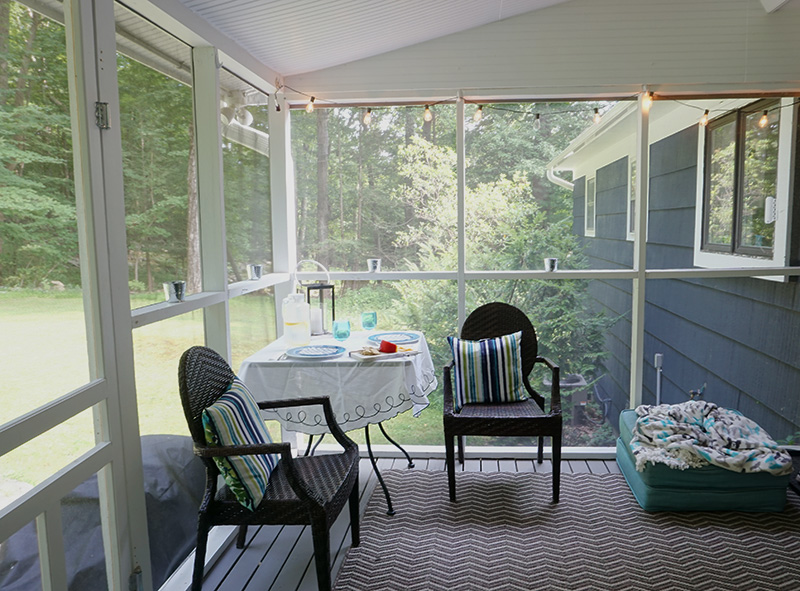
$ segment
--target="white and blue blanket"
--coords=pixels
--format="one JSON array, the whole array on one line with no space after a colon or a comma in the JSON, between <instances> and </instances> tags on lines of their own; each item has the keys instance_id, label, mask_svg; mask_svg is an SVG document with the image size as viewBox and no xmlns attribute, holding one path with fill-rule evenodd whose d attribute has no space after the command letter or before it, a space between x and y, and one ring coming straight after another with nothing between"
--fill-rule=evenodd
<instances>
[{"instance_id":1,"label":"white and blue blanket","mask_svg":"<svg viewBox=\"0 0 800 591\"><path fill-rule=\"evenodd\" d=\"M720 407L713 403L697 400L674 405L640 406L636 408L637 418L630 444L636 463L637 471L643 471L647 462L661 463L680 470L712 464L736 472L767 472L778 476L792 472L792 462L789 454L779 448L775 441L753 421L743 416L737 411Z\"/></svg>"}]
</instances>

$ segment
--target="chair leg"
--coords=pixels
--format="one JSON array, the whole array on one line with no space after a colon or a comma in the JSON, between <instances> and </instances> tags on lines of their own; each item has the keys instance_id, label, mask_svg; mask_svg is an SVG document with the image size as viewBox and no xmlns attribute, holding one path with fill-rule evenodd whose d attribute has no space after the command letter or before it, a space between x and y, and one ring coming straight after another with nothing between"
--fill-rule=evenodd
<instances>
[{"instance_id":1,"label":"chair leg","mask_svg":"<svg viewBox=\"0 0 800 591\"><path fill-rule=\"evenodd\" d=\"M559 503L560 481L561 447L561 433L551 438L552 448L552 460L553 468L552 466L553 503Z\"/></svg>"},{"instance_id":2,"label":"chair leg","mask_svg":"<svg viewBox=\"0 0 800 591\"><path fill-rule=\"evenodd\" d=\"M237 549L242 549L245 545L247 533L247 527L249 526L243 524L239 526L239 529L237 537L236 545Z\"/></svg>"},{"instance_id":3,"label":"chair leg","mask_svg":"<svg viewBox=\"0 0 800 591\"><path fill-rule=\"evenodd\" d=\"M543 456L544 438L545 437L541 436L538 439L538 452L537 461L540 465L543 461Z\"/></svg>"},{"instance_id":4,"label":"chair leg","mask_svg":"<svg viewBox=\"0 0 800 591\"><path fill-rule=\"evenodd\" d=\"M356 481L351 492L349 499L350 522L351 530L351 543L352 547L356 547L360 545L360 540L359 491L358 478Z\"/></svg>"},{"instance_id":5,"label":"chair leg","mask_svg":"<svg viewBox=\"0 0 800 591\"><path fill-rule=\"evenodd\" d=\"M448 434L445 436L446 458L446 466L448 477L449 494L451 503L456 501L455 476L455 454L453 436Z\"/></svg>"},{"instance_id":6,"label":"chair leg","mask_svg":"<svg viewBox=\"0 0 800 591\"><path fill-rule=\"evenodd\" d=\"M201 591L204 575L205 559L207 544L209 527L202 515L198 520L197 544L195 552L195 557L191 587L191 591Z\"/></svg>"},{"instance_id":7,"label":"chair leg","mask_svg":"<svg viewBox=\"0 0 800 591\"><path fill-rule=\"evenodd\" d=\"M311 524L316 571L319 591L330 591L332 585L330 569L330 543L329 532L326 519L324 513L312 515Z\"/></svg>"},{"instance_id":8,"label":"chair leg","mask_svg":"<svg viewBox=\"0 0 800 591\"><path fill-rule=\"evenodd\" d=\"M464 436L457 436L458 444L458 459L460 464L464 465Z\"/></svg>"}]
</instances>

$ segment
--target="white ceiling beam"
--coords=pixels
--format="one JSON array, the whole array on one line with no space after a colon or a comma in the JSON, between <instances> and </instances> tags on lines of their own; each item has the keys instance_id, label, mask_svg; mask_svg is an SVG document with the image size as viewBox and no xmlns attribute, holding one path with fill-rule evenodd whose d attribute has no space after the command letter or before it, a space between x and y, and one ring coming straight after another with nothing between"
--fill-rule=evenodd
<instances>
[{"instance_id":1,"label":"white ceiling beam","mask_svg":"<svg viewBox=\"0 0 800 591\"><path fill-rule=\"evenodd\" d=\"M771 13L777 11L786 4L787 4L789 0L761 0L761 3L767 13Z\"/></svg>"},{"instance_id":2,"label":"white ceiling beam","mask_svg":"<svg viewBox=\"0 0 800 591\"><path fill-rule=\"evenodd\" d=\"M282 82L282 75L264 64L234 41L214 27L205 20L176 0L126 0L126 5L175 35L191 46L212 45L218 49L221 63L234 73L269 92L275 92L276 84Z\"/></svg>"}]
</instances>

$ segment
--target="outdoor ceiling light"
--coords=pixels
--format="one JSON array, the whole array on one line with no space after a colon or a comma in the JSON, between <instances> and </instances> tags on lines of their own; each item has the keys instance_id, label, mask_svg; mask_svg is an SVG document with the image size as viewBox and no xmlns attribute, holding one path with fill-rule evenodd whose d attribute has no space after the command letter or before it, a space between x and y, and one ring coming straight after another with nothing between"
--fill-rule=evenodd
<instances>
[{"instance_id":1,"label":"outdoor ceiling light","mask_svg":"<svg viewBox=\"0 0 800 591\"><path fill-rule=\"evenodd\" d=\"M477 123L477 122L481 121L482 117L482 111L483 107L482 105L478 105L478 107L473 116L473 121Z\"/></svg>"},{"instance_id":2,"label":"outdoor ceiling light","mask_svg":"<svg viewBox=\"0 0 800 591\"><path fill-rule=\"evenodd\" d=\"M763 128L766 127L769 122L768 114L768 110L764 110L762 117L760 118L758 123L759 127Z\"/></svg>"},{"instance_id":3,"label":"outdoor ceiling light","mask_svg":"<svg viewBox=\"0 0 800 591\"><path fill-rule=\"evenodd\" d=\"M254 118L251 112L243 107L239 107L236 111L235 117L237 122L243 126L248 127L254 122Z\"/></svg>"},{"instance_id":4,"label":"outdoor ceiling light","mask_svg":"<svg viewBox=\"0 0 800 591\"><path fill-rule=\"evenodd\" d=\"M315 96L311 96L309 101L306 106L305 109L307 113L312 113L314 109Z\"/></svg>"},{"instance_id":5,"label":"outdoor ceiling light","mask_svg":"<svg viewBox=\"0 0 800 591\"><path fill-rule=\"evenodd\" d=\"M709 118L709 110L705 109L704 113L699 122L700 126L705 126L708 124Z\"/></svg>"},{"instance_id":6,"label":"outdoor ceiling light","mask_svg":"<svg viewBox=\"0 0 800 591\"><path fill-rule=\"evenodd\" d=\"M598 124L601 120L601 116L599 112L599 108L594 108L593 123Z\"/></svg>"},{"instance_id":7,"label":"outdoor ceiling light","mask_svg":"<svg viewBox=\"0 0 800 591\"><path fill-rule=\"evenodd\" d=\"M363 117L363 123L366 127L370 125L372 116L371 115L371 108L367 108L365 113Z\"/></svg>"},{"instance_id":8,"label":"outdoor ceiling light","mask_svg":"<svg viewBox=\"0 0 800 591\"><path fill-rule=\"evenodd\" d=\"M233 121L236 116L236 113L233 107L225 107L220 110L220 117L223 125L227 126Z\"/></svg>"}]
</instances>

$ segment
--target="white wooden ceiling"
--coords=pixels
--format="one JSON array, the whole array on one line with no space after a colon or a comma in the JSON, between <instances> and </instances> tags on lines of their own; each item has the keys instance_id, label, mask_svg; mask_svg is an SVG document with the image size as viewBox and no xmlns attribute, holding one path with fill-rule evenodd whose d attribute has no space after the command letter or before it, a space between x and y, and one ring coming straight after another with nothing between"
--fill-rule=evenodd
<instances>
[{"instance_id":1,"label":"white wooden ceiling","mask_svg":"<svg viewBox=\"0 0 800 591\"><path fill-rule=\"evenodd\" d=\"M241 46L265 65L285 76L327 68L380 54L565 2L570 0L226 0L180 0L182 4Z\"/></svg>"}]
</instances>

